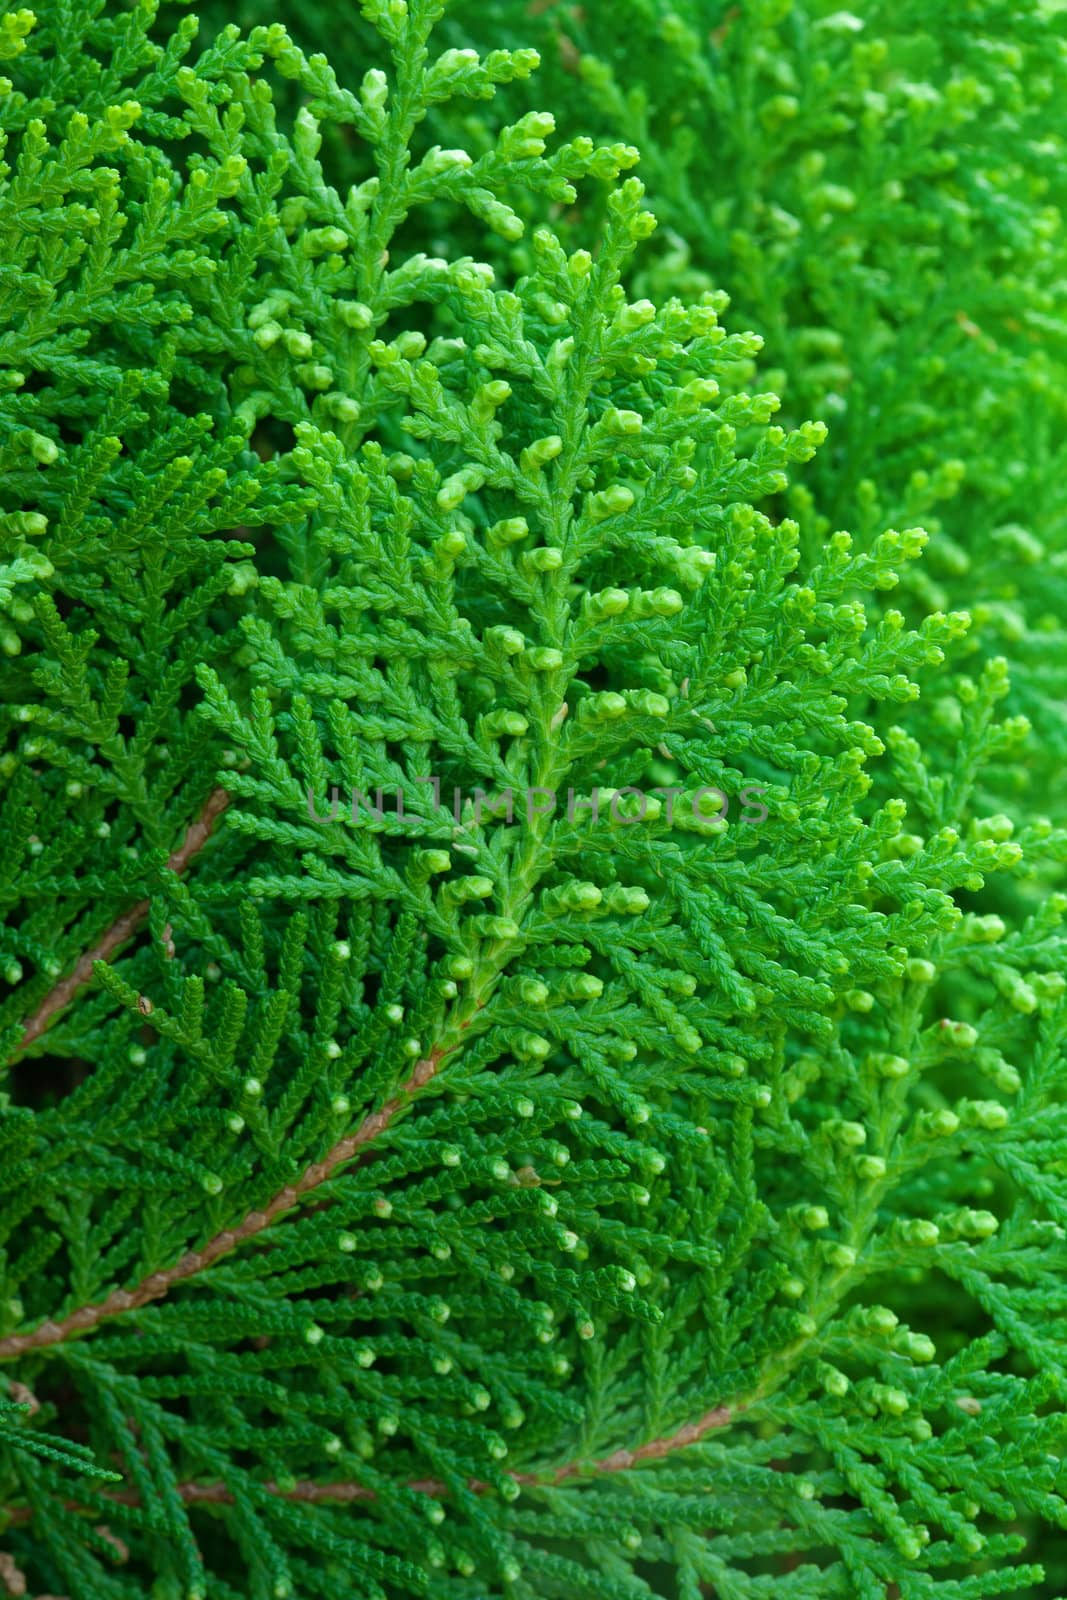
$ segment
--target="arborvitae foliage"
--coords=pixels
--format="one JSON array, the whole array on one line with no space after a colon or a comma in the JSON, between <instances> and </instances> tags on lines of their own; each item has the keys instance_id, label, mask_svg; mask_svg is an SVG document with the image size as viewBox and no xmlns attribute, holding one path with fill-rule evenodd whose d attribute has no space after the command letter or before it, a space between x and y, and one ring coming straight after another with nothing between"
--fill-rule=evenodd
<instances>
[{"instance_id":1,"label":"arborvitae foliage","mask_svg":"<svg viewBox=\"0 0 1067 1600\"><path fill-rule=\"evenodd\" d=\"M808 541L780 511L790 472L823 442L820 421L774 426L775 398L743 387L759 340L722 329L723 295L635 295L627 275L654 228L626 145L551 144L552 116L531 112L470 152L471 104L533 71L533 52L463 53L441 43L438 0L364 0L379 62L342 79L273 25L194 46L191 23L162 43L152 10L59 6L7 19L2 301L4 570L3 1037L11 1074L0 1121L4 1290L0 1488L8 1591L89 1600L409 1600L666 1600L1052 1594L1032 1551L1066 1522L1059 1387L1067 1345L1063 896L1013 925L962 909L991 874L1025 875L1065 850L1053 831L975 812L975 780L1010 747L999 658L961 690L958 746L929 771L921 746L878 736L967 634L962 611L907 620L884 599L925 543L916 530ZM552 231L557 206L587 208L586 244ZM524 240L520 273L499 246Z\"/></svg>"},{"instance_id":2,"label":"arborvitae foliage","mask_svg":"<svg viewBox=\"0 0 1067 1600\"><path fill-rule=\"evenodd\" d=\"M810 549L843 526L865 545L885 528L920 522L934 537L928 557L908 583L918 607L968 607L975 617L967 653L1007 655L1012 664L1012 708L1035 728L1027 763L983 774L982 786L1010 809L1063 811L1059 775L1067 758L1062 709L1067 687L1067 509L1064 447L1067 335L1063 309L1067 259L1062 217L1067 190L1067 12L1045 0L869 3L851 11L824 0L631 0L621 27L616 0L565 0L533 7L510 0L491 7L463 2L452 21L455 40L482 46L495 29L542 47L549 93L565 131L622 134L642 149L642 177L669 243L650 262L648 293L712 286L729 291L736 316L766 338L765 383L782 397L785 418L826 420L831 438L789 500ZM954 742L960 710L946 689L939 724L923 729L924 745ZM311 7L292 20L316 36L328 12Z\"/></svg>"}]
</instances>

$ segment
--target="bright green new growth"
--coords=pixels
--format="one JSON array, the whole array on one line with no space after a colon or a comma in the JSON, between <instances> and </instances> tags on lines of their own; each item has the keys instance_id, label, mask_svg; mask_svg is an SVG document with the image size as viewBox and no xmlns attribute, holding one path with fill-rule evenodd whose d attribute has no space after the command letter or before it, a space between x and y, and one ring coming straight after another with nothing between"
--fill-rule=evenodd
<instances>
[{"instance_id":1,"label":"bright green new growth","mask_svg":"<svg viewBox=\"0 0 1067 1600\"><path fill-rule=\"evenodd\" d=\"M193 59L191 24L159 38L151 7L7 18L1 346L4 710L0 1036L12 1067L0 1124L3 1266L0 1365L18 1411L0 1428L0 1519L13 1582L73 1600L448 1600L977 1598L1046 1589L1033 1549L1067 1521L1062 1467L1067 1191L1063 1172L1064 896L1013 922L964 908L990 878L1021 881L1063 856L1063 835L974 805L976 776L1015 748L1000 657L959 689L959 743L926 766L917 697L968 632L961 611L906 618L883 599L924 548L918 530L810 541L780 512L789 472L823 444L823 425L774 426L775 398L746 387L758 340L722 328L723 295L647 298L628 287L634 253L653 233L629 146L551 145L552 117L533 111L491 140L469 105L534 70L533 52L468 53L440 42L437 0L364 0L381 62L346 80L275 27L224 31ZM551 212L585 197L600 222L580 245Z\"/></svg>"},{"instance_id":2,"label":"bright green new growth","mask_svg":"<svg viewBox=\"0 0 1067 1600\"><path fill-rule=\"evenodd\" d=\"M934 536L928 557L904 582L916 608L968 606L977 623L961 653L1005 654L1012 663L1012 707L1035 727L1027 762L997 763L978 778L983 792L1014 813L1044 809L1062 818L1063 702L1067 689L1067 557L1063 398L1067 391L1067 326L1063 313L1067 147L1067 15L1047 0L894 0L845 9L825 0L630 0L622 28L615 0L566 0L533 8L508 0L493 8L495 29L540 45L546 62L538 85L565 113L561 131L625 133L642 151L642 175L668 242L644 274L647 292L725 288L737 314L766 338L766 384L782 396L785 417L825 419L831 441L787 499L811 552L837 527L848 527L863 547L886 526L919 522ZM931 760L958 735L958 710L949 685L920 734ZM455 35L478 46L486 36L485 6L459 4ZM301 8L300 24L318 33L326 8ZM335 66L348 61L348 41L338 42Z\"/></svg>"}]
</instances>

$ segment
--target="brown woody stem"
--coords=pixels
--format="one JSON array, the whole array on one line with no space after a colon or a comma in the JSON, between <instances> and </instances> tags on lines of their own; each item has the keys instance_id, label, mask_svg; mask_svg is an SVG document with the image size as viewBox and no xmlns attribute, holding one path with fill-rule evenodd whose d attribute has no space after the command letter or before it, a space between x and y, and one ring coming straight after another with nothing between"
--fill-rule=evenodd
<instances>
[{"instance_id":1,"label":"brown woody stem","mask_svg":"<svg viewBox=\"0 0 1067 1600\"><path fill-rule=\"evenodd\" d=\"M707 1412L696 1422L684 1425L673 1434L649 1441L633 1450L620 1449L601 1459L568 1463L544 1473L514 1472L506 1476L524 1488L553 1487L570 1479L628 1470L646 1460L659 1459L683 1447L697 1442L711 1432L729 1425L745 1408L743 1404L717 1406ZM303 1479L287 1490L270 1480L262 1486L267 1492L285 1500L308 1503L347 1503L375 1501L376 1491L352 1481L322 1484ZM177 1485L177 1492L185 1504L234 1504L235 1496L223 1483L199 1484L190 1482ZM405 1487L414 1492L436 1497L448 1494L447 1485L439 1479L411 1480ZM102 1497L115 1503L135 1507L142 1503L136 1490L102 1491ZM29 1508L17 1508L6 1513L12 1522L26 1522L33 1515ZM486 1493L490 1486L474 1478L467 1485L474 1493ZM86 1511L75 1501L65 1503L69 1511Z\"/></svg>"}]
</instances>

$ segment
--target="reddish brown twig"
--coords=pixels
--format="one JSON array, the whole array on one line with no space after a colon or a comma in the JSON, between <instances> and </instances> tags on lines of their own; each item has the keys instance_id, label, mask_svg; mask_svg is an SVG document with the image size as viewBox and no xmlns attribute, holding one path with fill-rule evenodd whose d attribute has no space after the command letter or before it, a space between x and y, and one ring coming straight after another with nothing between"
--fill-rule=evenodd
<instances>
[{"instance_id":1,"label":"reddish brown twig","mask_svg":"<svg viewBox=\"0 0 1067 1600\"><path fill-rule=\"evenodd\" d=\"M45 1032L53 1017L67 1006L79 990L91 980L94 962L109 960L113 953L137 931L148 915L151 903L146 899L137 903L119 916L92 948L81 955L72 971L53 988L25 1026L19 1048L24 1050ZM190 825L180 846L168 857L167 868L180 875L203 847L213 830L217 820L230 802L230 795L219 787L211 793L196 820Z\"/></svg>"},{"instance_id":2,"label":"reddish brown twig","mask_svg":"<svg viewBox=\"0 0 1067 1600\"><path fill-rule=\"evenodd\" d=\"M516 1482L524 1485L559 1484L574 1476L615 1472L629 1469L647 1460L659 1459L682 1447L698 1442L710 1432L728 1425L744 1407L720 1405L710 1410L695 1422L686 1424L673 1434L649 1441L633 1450L620 1449L601 1459L591 1462L572 1462L558 1468L549 1476L530 1474L511 1474Z\"/></svg>"},{"instance_id":3,"label":"reddish brown twig","mask_svg":"<svg viewBox=\"0 0 1067 1600\"><path fill-rule=\"evenodd\" d=\"M430 1083L442 1058L459 1044L447 1047L439 1047L417 1063L405 1083L379 1110L367 1116L354 1132L338 1141L319 1162L311 1164L295 1182L283 1188L263 1210L251 1210L235 1228L222 1230L198 1250L188 1251L173 1267L151 1274L132 1290L117 1289L99 1303L83 1306L58 1322L49 1320L27 1333L0 1338L0 1359L8 1359L63 1342L72 1335L92 1329L104 1320L139 1308L167 1294L175 1285L192 1278L239 1245L265 1230L279 1217L351 1159L363 1147L383 1133L409 1096Z\"/></svg>"},{"instance_id":4,"label":"reddish brown twig","mask_svg":"<svg viewBox=\"0 0 1067 1600\"><path fill-rule=\"evenodd\" d=\"M732 1406L722 1405L706 1412L697 1422L685 1425L670 1435L649 1441L633 1450L620 1449L598 1460L572 1462L544 1472L515 1472L505 1475L524 1488L553 1487L570 1479L628 1470L644 1461L659 1459L683 1447L697 1442L712 1431L729 1425L746 1407L740 1403ZM266 1492L286 1500L307 1503L350 1503L374 1501L377 1497L375 1490L351 1481L321 1484L305 1479L284 1490L273 1480L261 1485ZM234 1494L222 1483L199 1484L190 1482L177 1485L177 1492L185 1504L234 1504ZM448 1487L441 1479L410 1480L405 1486L413 1492L434 1497L447 1495ZM136 1507L143 1503L136 1490L103 1490L101 1496L117 1504ZM31 1508L15 1508L6 1513L11 1522L26 1522L33 1516ZM467 1487L474 1493L487 1493L492 1486L478 1479L469 1479ZM88 1511L76 1501L67 1501L64 1509L77 1512Z\"/></svg>"}]
</instances>

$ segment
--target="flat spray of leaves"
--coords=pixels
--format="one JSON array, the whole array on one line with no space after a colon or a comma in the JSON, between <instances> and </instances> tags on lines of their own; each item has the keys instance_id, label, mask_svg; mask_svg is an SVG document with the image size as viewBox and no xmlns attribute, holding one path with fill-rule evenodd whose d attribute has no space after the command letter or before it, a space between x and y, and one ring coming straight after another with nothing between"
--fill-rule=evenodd
<instances>
[{"instance_id":1,"label":"flat spray of leaves","mask_svg":"<svg viewBox=\"0 0 1067 1600\"><path fill-rule=\"evenodd\" d=\"M0 1500L13 1582L86 1600L338 1600L753 1597L975 1600L1042 1582L1026 1551L1033 1524L1064 1525L1059 1463L1064 1274L1062 896L1017 924L961 911L957 897L1064 850L1056 832L968 814L976 772L1009 748L1001 661L973 683L952 771L930 773L916 740L879 734L968 629L966 613L865 611L923 551L920 531L884 532L861 550L837 533L809 558L780 498L826 429L773 425L777 400L742 383L760 341L723 330L724 296L631 298L626 275L653 226L628 146L550 145L552 117L532 111L469 154L470 106L535 68L534 53L437 48L434 0L365 0L382 58L351 88L275 26L222 33L189 65L192 25L159 44L152 10L19 13L6 22L8 163L0 221L18 269L1 277L5 677L0 1034L12 1067L0 1124L1 1364L13 1398L32 1396L0 1438ZM603 222L584 246L565 245L543 218L603 186ZM476 227L522 253L511 276L449 244ZM291 123L274 109L278 74L300 91ZM980 1307L986 1331L970 1337L961 1304Z\"/></svg>"}]
</instances>

